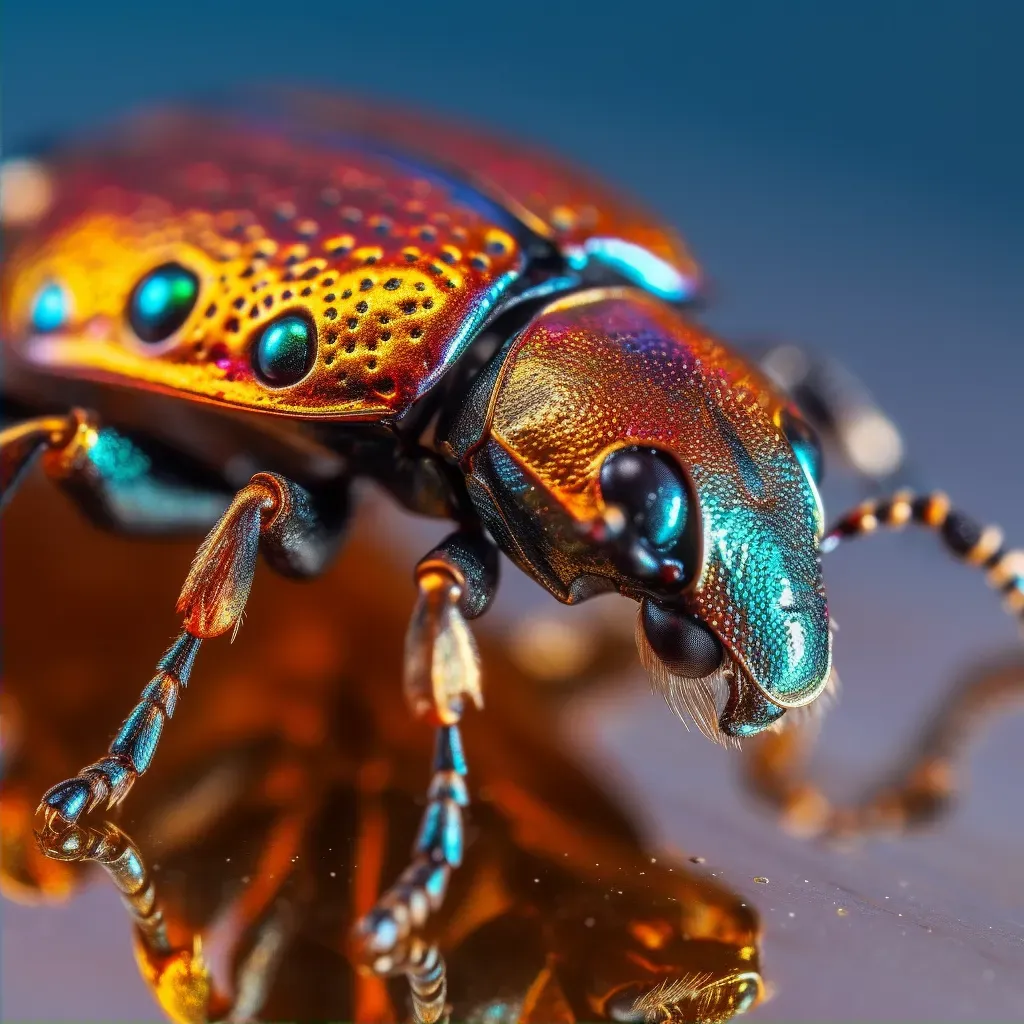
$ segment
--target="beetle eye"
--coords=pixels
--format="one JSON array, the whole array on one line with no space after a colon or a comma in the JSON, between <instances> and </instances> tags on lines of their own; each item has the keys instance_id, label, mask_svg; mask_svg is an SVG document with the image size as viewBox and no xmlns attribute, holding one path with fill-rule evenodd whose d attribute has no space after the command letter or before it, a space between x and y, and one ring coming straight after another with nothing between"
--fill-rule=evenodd
<instances>
[{"instance_id":1,"label":"beetle eye","mask_svg":"<svg viewBox=\"0 0 1024 1024\"><path fill-rule=\"evenodd\" d=\"M721 666L724 655L722 644L712 632L695 618L682 612L667 607L649 599L645 599L642 604L642 624L647 639L654 652L673 674L692 679L700 679L712 675Z\"/></svg>"},{"instance_id":2,"label":"beetle eye","mask_svg":"<svg viewBox=\"0 0 1024 1024\"><path fill-rule=\"evenodd\" d=\"M37 293L33 302L31 313L31 320L34 330L41 333L54 331L64 326L70 316L70 296L61 284L51 281L43 285Z\"/></svg>"},{"instance_id":3,"label":"beetle eye","mask_svg":"<svg viewBox=\"0 0 1024 1024\"><path fill-rule=\"evenodd\" d=\"M271 387L285 387L295 384L307 374L312 366L316 350L316 331L311 321L300 315L292 313L280 317L266 326L258 337L253 352L253 366L258 377Z\"/></svg>"},{"instance_id":4,"label":"beetle eye","mask_svg":"<svg viewBox=\"0 0 1024 1024\"><path fill-rule=\"evenodd\" d=\"M784 434L791 445L798 462L815 485L820 485L824 472L824 463L821 445L816 433L805 421L786 410L782 413L781 424Z\"/></svg>"},{"instance_id":5,"label":"beetle eye","mask_svg":"<svg viewBox=\"0 0 1024 1024\"><path fill-rule=\"evenodd\" d=\"M680 469L666 453L654 448L634 446L615 450L602 463L600 474L601 495L606 504L618 507L623 513L633 533L644 539L654 548L663 550L672 546L683 536L688 520L689 491Z\"/></svg>"},{"instance_id":6,"label":"beetle eye","mask_svg":"<svg viewBox=\"0 0 1024 1024\"><path fill-rule=\"evenodd\" d=\"M133 331L141 341L152 344L165 340L182 327L196 303L199 287L198 277L178 263L167 263L152 270L137 283L129 299L128 317Z\"/></svg>"}]
</instances>

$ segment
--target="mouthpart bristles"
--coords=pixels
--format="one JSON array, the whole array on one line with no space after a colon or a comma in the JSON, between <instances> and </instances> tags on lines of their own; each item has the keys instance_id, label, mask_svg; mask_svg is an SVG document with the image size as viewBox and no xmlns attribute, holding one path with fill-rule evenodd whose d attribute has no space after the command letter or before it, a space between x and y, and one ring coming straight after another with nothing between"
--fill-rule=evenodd
<instances>
[{"instance_id":1,"label":"mouthpart bristles","mask_svg":"<svg viewBox=\"0 0 1024 1024\"><path fill-rule=\"evenodd\" d=\"M673 673L654 651L644 629L642 611L636 619L635 638L640 660L650 679L653 691L661 695L672 710L688 729L691 721L705 737L715 743L728 748L739 749L743 738L729 734L722 728L721 719L734 688L743 685L753 687L741 669L725 650L718 670L703 678L690 678ZM821 692L811 703L795 709L788 709L777 722L766 727L764 731L777 731L789 728L816 728L829 708L836 702L841 685L834 665ZM830 622L829 628L834 633L837 627Z\"/></svg>"},{"instance_id":2,"label":"mouthpart bristles","mask_svg":"<svg viewBox=\"0 0 1024 1024\"><path fill-rule=\"evenodd\" d=\"M739 747L738 740L724 733L719 724L721 709L724 705L735 670L735 664L726 652L723 657L721 664L715 672L703 678L689 678L674 674L654 651L646 635L641 609L636 618L635 637L640 660L651 681L652 689L661 696L688 729L691 721L706 738L723 746Z\"/></svg>"}]
</instances>

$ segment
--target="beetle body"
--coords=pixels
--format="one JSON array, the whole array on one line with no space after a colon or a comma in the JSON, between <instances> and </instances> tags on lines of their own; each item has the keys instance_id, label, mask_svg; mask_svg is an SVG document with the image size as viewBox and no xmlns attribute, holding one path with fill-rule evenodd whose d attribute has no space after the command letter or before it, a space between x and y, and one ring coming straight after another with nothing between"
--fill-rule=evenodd
<instances>
[{"instance_id":1,"label":"beetle body","mask_svg":"<svg viewBox=\"0 0 1024 1024\"><path fill-rule=\"evenodd\" d=\"M83 409L21 421L0 433L0 498L6 498L35 457L93 519L128 533L208 529L177 601L184 625L103 757L45 793L41 806L49 830L60 832L102 803L118 804L150 765L205 640L240 628L259 553L285 576L312 577L327 567L343 535L351 481L371 476L415 511L454 519L458 527L416 567L417 601L406 638L404 689L409 706L437 729L425 814L409 865L357 925L357 953L376 973L409 975L422 1019L435 1021L444 1007L444 967L416 940L463 859L469 791L459 723L466 707L484 702L480 668L468 621L485 612L497 587L499 548L559 600L570 604L609 588L641 602L636 634L642 661L674 710L716 740L738 739L773 727L833 686L831 628L819 556L840 539L914 521L939 533L948 551L983 569L1014 612L1024 612L1024 554L1003 549L1001 533L952 510L945 496L901 493L853 511L826 536L819 492L821 454L810 425L756 367L689 317L700 274L683 244L655 219L583 173L514 144L415 115L341 100L289 95L261 98L245 112L172 113L136 120L94 142L54 154L41 166L50 199L19 220L1 275L3 333L16 385L31 399L34 378L55 380L66 407L85 381L111 422ZM145 397L129 416L111 390ZM162 445L146 436L159 418Z\"/></svg>"},{"instance_id":2,"label":"beetle body","mask_svg":"<svg viewBox=\"0 0 1024 1024\"><path fill-rule=\"evenodd\" d=\"M344 444L359 446L359 423L373 436L414 437L438 406L442 425L429 448L462 471L470 504L512 558L564 602L610 587L677 605L711 630L763 699L775 701L775 712L813 700L829 678L830 640L816 551L821 514L780 427L786 404L751 367L672 308L694 296L700 275L685 246L656 220L579 171L507 142L401 112L337 100L285 97L263 103L255 114L171 113L134 121L52 160L53 204L10 253L4 272L4 331L20 361L66 378L100 381L305 421L342 423ZM674 550L639 539L623 557L586 530L608 511L598 482L602 460L619 449L639 446L662 452L680 474L678 519L687 521ZM788 610L764 586L786 579L800 608ZM376 457L395 461L397 447L371 447ZM485 345L501 349L487 363Z\"/></svg>"}]
</instances>

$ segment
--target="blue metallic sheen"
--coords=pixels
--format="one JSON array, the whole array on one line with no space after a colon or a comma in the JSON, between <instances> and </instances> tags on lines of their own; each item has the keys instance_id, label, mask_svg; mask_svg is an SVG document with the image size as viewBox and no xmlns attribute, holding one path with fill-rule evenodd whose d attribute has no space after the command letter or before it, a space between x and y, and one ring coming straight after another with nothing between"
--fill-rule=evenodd
<instances>
[{"instance_id":1,"label":"blue metallic sheen","mask_svg":"<svg viewBox=\"0 0 1024 1024\"><path fill-rule=\"evenodd\" d=\"M438 906L444 897L449 877L450 870L447 864L437 864L432 869L423 882L423 888L432 906Z\"/></svg>"},{"instance_id":2,"label":"blue metallic sheen","mask_svg":"<svg viewBox=\"0 0 1024 1024\"><path fill-rule=\"evenodd\" d=\"M458 867L462 859L464 834L460 807L453 801L445 801L430 804L425 813L415 845L415 851L435 861L440 860L454 867Z\"/></svg>"},{"instance_id":3,"label":"blue metallic sheen","mask_svg":"<svg viewBox=\"0 0 1024 1024\"><path fill-rule=\"evenodd\" d=\"M176 263L168 263L154 269L139 282L129 300L128 318L134 332L142 342L155 343L165 340L182 327L194 307L199 291L199 283L195 274Z\"/></svg>"},{"instance_id":4,"label":"blue metallic sheen","mask_svg":"<svg viewBox=\"0 0 1024 1024\"><path fill-rule=\"evenodd\" d=\"M289 314L274 320L262 332L256 344L253 355L253 364L259 377L272 387L291 386L303 378L312 366L316 351L317 339L316 328L303 316Z\"/></svg>"},{"instance_id":5,"label":"blue metallic sheen","mask_svg":"<svg viewBox=\"0 0 1024 1024\"><path fill-rule=\"evenodd\" d=\"M461 864L463 855L464 833L461 809L454 801L446 801L440 805L442 809L441 820L440 848L443 860L453 867L457 867Z\"/></svg>"},{"instance_id":6,"label":"blue metallic sheen","mask_svg":"<svg viewBox=\"0 0 1024 1024\"><path fill-rule=\"evenodd\" d=\"M795 440L791 441L795 456L809 478L816 483L820 477L820 461L817 452L807 443Z\"/></svg>"},{"instance_id":7,"label":"blue metallic sheen","mask_svg":"<svg viewBox=\"0 0 1024 1024\"><path fill-rule=\"evenodd\" d=\"M671 301L686 301L694 298L698 290L698 282L683 275L672 265L656 256L644 247L619 238L608 237L588 239L581 254L570 256L570 263L577 269L581 269L590 259L601 263L661 298Z\"/></svg>"},{"instance_id":8,"label":"blue metallic sheen","mask_svg":"<svg viewBox=\"0 0 1024 1024\"><path fill-rule=\"evenodd\" d=\"M113 792L129 779L132 773L126 764L117 757L107 757L95 763L91 768L105 775Z\"/></svg>"},{"instance_id":9,"label":"blue metallic sheen","mask_svg":"<svg viewBox=\"0 0 1024 1024\"><path fill-rule=\"evenodd\" d=\"M43 285L37 294L33 303L31 314L32 325L34 330L42 333L55 331L65 325L70 317L70 297L66 289L58 283L52 281Z\"/></svg>"},{"instance_id":10,"label":"blue metallic sheen","mask_svg":"<svg viewBox=\"0 0 1024 1024\"><path fill-rule=\"evenodd\" d=\"M441 804L435 802L428 805L424 813L417 838L414 845L416 852L428 855L438 844L438 838L440 829L441 809Z\"/></svg>"},{"instance_id":11,"label":"blue metallic sheen","mask_svg":"<svg viewBox=\"0 0 1024 1024\"><path fill-rule=\"evenodd\" d=\"M186 686L194 664L195 658L201 643L201 638L196 637L184 630L162 656L157 665L157 670L171 674L180 682L182 686Z\"/></svg>"},{"instance_id":12,"label":"blue metallic sheen","mask_svg":"<svg viewBox=\"0 0 1024 1024\"><path fill-rule=\"evenodd\" d=\"M369 947L372 952L378 954L387 953L394 949L399 937L399 931L397 923L391 911L387 909L377 909L361 921L360 929L369 939Z\"/></svg>"},{"instance_id":13,"label":"blue metallic sheen","mask_svg":"<svg viewBox=\"0 0 1024 1024\"><path fill-rule=\"evenodd\" d=\"M450 725L438 727L433 768L434 772L454 771L461 775L466 775L468 770L463 751L460 731L457 725Z\"/></svg>"},{"instance_id":14,"label":"blue metallic sheen","mask_svg":"<svg viewBox=\"0 0 1024 1024\"><path fill-rule=\"evenodd\" d=\"M119 859L119 873L121 882L126 892L133 893L142 888L146 879L146 871L138 853L133 847L129 846Z\"/></svg>"},{"instance_id":15,"label":"blue metallic sheen","mask_svg":"<svg viewBox=\"0 0 1024 1024\"><path fill-rule=\"evenodd\" d=\"M787 711L768 699L753 685L742 677L733 684L733 689L718 723L725 734L738 738L744 738L758 734L778 722Z\"/></svg>"},{"instance_id":16,"label":"blue metallic sheen","mask_svg":"<svg viewBox=\"0 0 1024 1024\"><path fill-rule=\"evenodd\" d=\"M44 797L44 802L67 821L75 821L87 807L92 791L88 781L79 777L68 781L55 788Z\"/></svg>"},{"instance_id":17,"label":"blue metallic sheen","mask_svg":"<svg viewBox=\"0 0 1024 1024\"><path fill-rule=\"evenodd\" d=\"M96 441L88 453L91 462L106 480L114 484L125 484L137 481L145 477L151 469L152 465L150 458L129 439L114 429L108 427L99 431Z\"/></svg>"},{"instance_id":18,"label":"blue metallic sheen","mask_svg":"<svg viewBox=\"0 0 1024 1024\"><path fill-rule=\"evenodd\" d=\"M147 701L137 705L119 731L110 748L111 752L127 757L133 764L137 772L142 773L147 770L153 759L161 734L165 715L159 707Z\"/></svg>"}]
</instances>

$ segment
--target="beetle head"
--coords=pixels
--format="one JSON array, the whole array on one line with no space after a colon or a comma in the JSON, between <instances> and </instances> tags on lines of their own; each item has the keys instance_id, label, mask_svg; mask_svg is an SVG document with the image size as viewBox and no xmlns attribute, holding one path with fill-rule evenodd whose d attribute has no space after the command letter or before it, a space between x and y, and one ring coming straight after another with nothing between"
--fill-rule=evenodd
<instances>
[{"instance_id":1,"label":"beetle head","mask_svg":"<svg viewBox=\"0 0 1024 1024\"><path fill-rule=\"evenodd\" d=\"M818 552L824 519L814 479L816 456L809 432L789 406L744 360L657 300L628 289L596 289L554 302L539 313L479 380L448 442L467 470L470 491L483 518L510 556L566 603L602 589L615 589L641 600L640 652L674 704L686 707L706 732L740 737L767 728L788 709L809 704L827 686L831 672L831 636ZM711 686L718 675L730 682L725 704Z\"/></svg>"}]
</instances>

